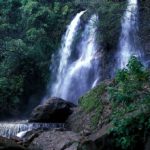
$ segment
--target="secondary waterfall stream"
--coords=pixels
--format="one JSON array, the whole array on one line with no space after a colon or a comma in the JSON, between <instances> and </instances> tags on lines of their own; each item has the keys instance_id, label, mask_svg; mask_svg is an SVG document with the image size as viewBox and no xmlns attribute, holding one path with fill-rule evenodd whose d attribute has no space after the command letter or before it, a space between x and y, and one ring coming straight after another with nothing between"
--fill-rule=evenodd
<instances>
[{"instance_id":1,"label":"secondary waterfall stream","mask_svg":"<svg viewBox=\"0 0 150 150\"><path fill-rule=\"evenodd\" d=\"M117 58L119 59L117 63L118 68L122 68L126 67L126 66L128 62L130 57L133 55L137 57L141 57L141 53L139 48L138 45L137 39L138 23L138 0L128 0L128 5L126 10L123 16L121 24L122 27L121 34L119 42Z\"/></svg>"},{"instance_id":2,"label":"secondary waterfall stream","mask_svg":"<svg viewBox=\"0 0 150 150\"><path fill-rule=\"evenodd\" d=\"M97 84L99 80L99 57L97 44L96 39L96 34L97 28L96 23L98 19L98 16L94 14L90 18L85 27L81 37L80 44L79 42L76 50L75 48L77 55L78 53L78 58L72 61L69 61L71 56L73 52L72 48L72 44L76 35L77 34L80 23L80 19L82 15L83 15L85 11L81 11L83 12L78 13L72 21L68 27L68 28L64 37L63 37L61 49L59 51L59 55L60 59L58 69L58 71L53 74L58 76L52 85L49 90L50 92L50 96L57 97L59 97L77 104L77 99L81 96L86 92ZM52 63L56 64L55 61Z\"/></svg>"}]
</instances>

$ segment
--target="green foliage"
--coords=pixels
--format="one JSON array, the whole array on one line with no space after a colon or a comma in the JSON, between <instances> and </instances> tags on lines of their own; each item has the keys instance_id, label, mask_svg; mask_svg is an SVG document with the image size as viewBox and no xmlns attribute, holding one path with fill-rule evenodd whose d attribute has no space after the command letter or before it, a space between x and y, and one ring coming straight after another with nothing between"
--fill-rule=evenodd
<instances>
[{"instance_id":1,"label":"green foliage","mask_svg":"<svg viewBox=\"0 0 150 150\"><path fill-rule=\"evenodd\" d=\"M22 86L23 84L23 77L21 76L14 76L9 79L5 77L1 77L0 80L0 108L1 112L4 112L9 116L11 111L11 115L17 115L15 114L18 113L17 106L18 108L20 103L21 105L20 97L23 92ZM4 116L2 113L1 116Z\"/></svg>"},{"instance_id":2,"label":"green foliage","mask_svg":"<svg viewBox=\"0 0 150 150\"><path fill-rule=\"evenodd\" d=\"M105 84L101 84L99 85L82 97L81 97L79 101L81 106L85 111L89 112L97 108L98 106L99 104L100 106L101 100L100 102L101 98L101 95L105 92L105 88L106 88Z\"/></svg>"},{"instance_id":3,"label":"green foliage","mask_svg":"<svg viewBox=\"0 0 150 150\"><path fill-rule=\"evenodd\" d=\"M0 111L0 115L5 114L6 116L11 115L16 115L16 112L25 111L24 108L28 103L29 97L34 94L39 92L43 89L47 82L49 78L49 72L50 58L51 54L55 52L58 48L60 42L61 37L66 29L66 25L70 19L70 13L72 10L72 4L68 2L55 2L57 1L50 2L47 0L0 0L0 59L0 103L1 107Z\"/></svg>"},{"instance_id":4,"label":"green foliage","mask_svg":"<svg viewBox=\"0 0 150 150\"><path fill-rule=\"evenodd\" d=\"M112 87L109 87L109 91L111 96L111 100L118 103L127 104L134 102L136 100L140 99L141 92L146 92L142 94L147 94L147 93L144 86L147 81L149 81L149 79L150 75L148 71L143 68L142 64L138 61L136 57L131 57L127 66L128 67L127 69L119 70L117 74L116 75L115 80L115 84L112 85Z\"/></svg>"},{"instance_id":5,"label":"green foliage","mask_svg":"<svg viewBox=\"0 0 150 150\"><path fill-rule=\"evenodd\" d=\"M79 103L80 101L80 105L84 110L85 111L88 113L92 111L96 112L94 114L94 116L92 116L91 121L93 126L94 126L95 128L98 123L100 118L101 112L103 108L102 104L101 99L102 94L104 93L106 89L106 85L103 83L102 83L96 87L92 90L82 97L81 96Z\"/></svg>"},{"instance_id":6,"label":"green foliage","mask_svg":"<svg viewBox=\"0 0 150 150\"><path fill-rule=\"evenodd\" d=\"M150 125L149 127L149 122L150 116L149 118L150 110L150 81L149 83L150 78L150 74L137 59L136 57L131 57L128 64L126 69L120 70L118 72L115 79L114 83L108 88L110 93L110 100L112 101L113 105L113 111L111 116L112 124L113 122L113 127L110 132L112 133L114 140L114 144L118 147L125 150L130 150L134 149L139 146L141 146L149 135Z\"/></svg>"},{"instance_id":7,"label":"green foliage","mask_svg":"<svg viewBox=\"0 0 150 150\"><path fill-rule=\"evenodd\" d=\"M144 109L137 110L142 106L140 106L133 111L126 110L125 115L118 112L120 111L116 110L115 114L113 116L112 120L113 124L113 128L111 128L111 132L113 135L114 140L114 144L118 147L122 148L120 149L130 150L135 149L138 144L142 144L141 145L146 142L146 140L149 135L150 126L149 125L149 118L150 102L146 103L143 100L142 104L144 107ZM122 111L126 108L119 110ZM135 104L134 107L136 107Z\"/></svg>"},{"instance_id":8,"label":"green foliage","mask_svg":"<svg viewBox=\"0 0 150 150\"><path fill-rule=\"evenodd\" d=\"M107 123L112 125L109 131L109 135L111 139L112 146L115 149L126 150L141 149L145 149L142 147L150 135L150 72L146 69L145 69L141 63L137 58L133 56L130 59L126 68L118 71L114 80L107 84L101 84L89 92L84 96L80 100L80 105L87 114L88 112L88 116L92 115L91 122L94 128L100 123L105 126L105 124L103 124L103 120L107 119ZM107 94L109 98L109 102L106 102L107 106L111 107L111 113L105 118L106 112L107 111L106 106L104 102L105 100L104 96L106 96Z\"/></svg>"},{"instance_id":9,"label":"green foliage","mask_svg":"<svg viewBox=\"0 0 150 150\"><path fill-rule=\"evenodd\" d=\"M119 37L120 33L121 23L121 17L123 13L126 6L124 1L122 2L117 3L113 1L105 0L99 3L99 6L98 4L95 6L100 17L99 24L99 30L100 34L99 38L103 44L107 49L111 49L116 47Z\"/></svg>"}]
</instances>

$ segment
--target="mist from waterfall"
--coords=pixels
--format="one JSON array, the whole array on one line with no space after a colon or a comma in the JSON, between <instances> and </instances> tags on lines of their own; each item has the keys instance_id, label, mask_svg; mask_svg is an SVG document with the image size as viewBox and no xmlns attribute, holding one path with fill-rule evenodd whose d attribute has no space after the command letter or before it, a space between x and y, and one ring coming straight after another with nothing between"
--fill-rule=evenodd
<instances>
[{"instance_id":1,"label":"mist from waterfall","mask_svg":"<svg viewBox=\"0 0 150 150\"><path fill-rule=\"evenodd\" d=\"M124 14L122 19L121 26L122 28L119 42L117 58L118 59L117 66L119 68L125 68L128 62L130 57L133 55L137 57L141 57L141 54L140 49L138 45L137 37L138 25L138 0L128 0L128 5L126 10Z\"/></svg>"},{"instance_id":2,"label":"mist from waterfall","mask_svg":"<svg viewBox=\"0 0 150 150\"><path fill-rule=\"evenodd\" d=\"M92 15L89 20L85 26L84 30L82 33L80 42L78 43L77 44L75 49L72 48L72 44L76 35L77 34L80 23L80 17L84 14L84 10L83 12L78 13L72 21L68 28L64 37L63 37L61 49L59 51L59 58L60 56L59 64L57 72L53 71L53 75L57 75L56 79L49 88L49 95L52 97L59 97L72 102L76 104L78 103L78 98L84 94L86 92L95 86L96 86L99 80L99 60L100 55L98 52L98 48L96 38L97 27L96 22L97 24L98 17L96 14ZM74 49L76 52L78 57L70 62L71 57L74 52ZM56 64L55 59L54 59L53 63Z\"/></svg>"}]
</instances>

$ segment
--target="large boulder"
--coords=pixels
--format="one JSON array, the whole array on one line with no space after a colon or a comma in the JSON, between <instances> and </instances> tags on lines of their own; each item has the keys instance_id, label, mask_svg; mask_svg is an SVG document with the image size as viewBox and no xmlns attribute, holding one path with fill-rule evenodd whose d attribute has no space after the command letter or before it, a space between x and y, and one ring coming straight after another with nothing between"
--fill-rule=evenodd
<instances>
[{"instance_id":1,"label":"large boulder","mask_svg":"<svg viewBox=\"0 0 150 150\"><path fill-rule=\"evenodd\" d=\"M35 108L31 114L31 116L29 120L29 122L39 122L50 123L48 122L55 123L64 123L69 116L72 112L72 107L76 106L75 105L62 99L58 98L52 98L48 99L43 105L40 105Z\"/></svg>"}]
</instances>

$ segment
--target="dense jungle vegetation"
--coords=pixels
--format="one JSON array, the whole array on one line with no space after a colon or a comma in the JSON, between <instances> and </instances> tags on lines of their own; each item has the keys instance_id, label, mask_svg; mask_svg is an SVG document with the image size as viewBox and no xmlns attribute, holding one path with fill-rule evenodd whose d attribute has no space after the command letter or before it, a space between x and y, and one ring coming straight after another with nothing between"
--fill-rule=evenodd
<instances>
[{"instance_id":1,"label":"dense jungle vegetation","mask_svg":"<svg viewBox=\"0 0 150 150\"><path fill-rule=\"evenodd\" d=\"M68 16L72 11L72 4L69 2L63 3L57 2L53 2L41 0L6 0L2 0L0 3L0 67L0 112L6 115L15 115L19 113L23 109L27 106L30 95L40 92L46 85L49 75L50 56L58 47L60 42L61 36L64 33L65 27L68 22Z\"/></svg>"},{"instance_id":2,"label":"dense jungle vegetation","mask_svg":"<svg viewBox=\"0 0 150 150\"><path fill-rule=\"evenodd\" d=\"M98 23L100 27L99 30L103 35L99 38L106 50L116 49L115 48L120 30L120 19L124 10L125 2L121 0L105 0L98 4L91 1L86 3L82 3L82 1L76 0L77 1L69 0L9 0L0 0L0 117L11 116L17 116L22 112L26 111L29 105L33 105L39 103L41 96L45 90L47 84L50 79L50 74L49 67L51 62L50 60L52 53L56 52L60 45L61 38L64 33L66 29L66 26L74 15L81 10L89 9L86 18L92 12L98 13L101 17L101 21ZM146 34L149 29L147 25L147 29L142 26L144 29L142 34ZM145 5L149 4L148 0L140 2ZM141 11L147 11L144 7ZM146 14L144 17L147 18Z\"/></svg>"},{"instance_id":3,"label":"dense jungle vegetation","mask_svg":"<svg viewBox=\"0 0 150 150\"><path fill-rule=\"evenodd\" d=\"M114 79L110 81L105 81L92 90L80 99L80 105L87 114L93 114L91 118L91 126L96 129L100 128L105 125L112 124L108 131L109 137L110 135L108 144L113 145L114 149L120 150L121 149L123 150L144 149L143 145L146 143L150 135L150 76L150 71L147 69L145 69L141 62L135 57L131 57L128 64L126 69L118 70ZM109 106L109 111L107 110ZM107 112L107 117L106 115Z\"/></svg>"}]
</instances>

